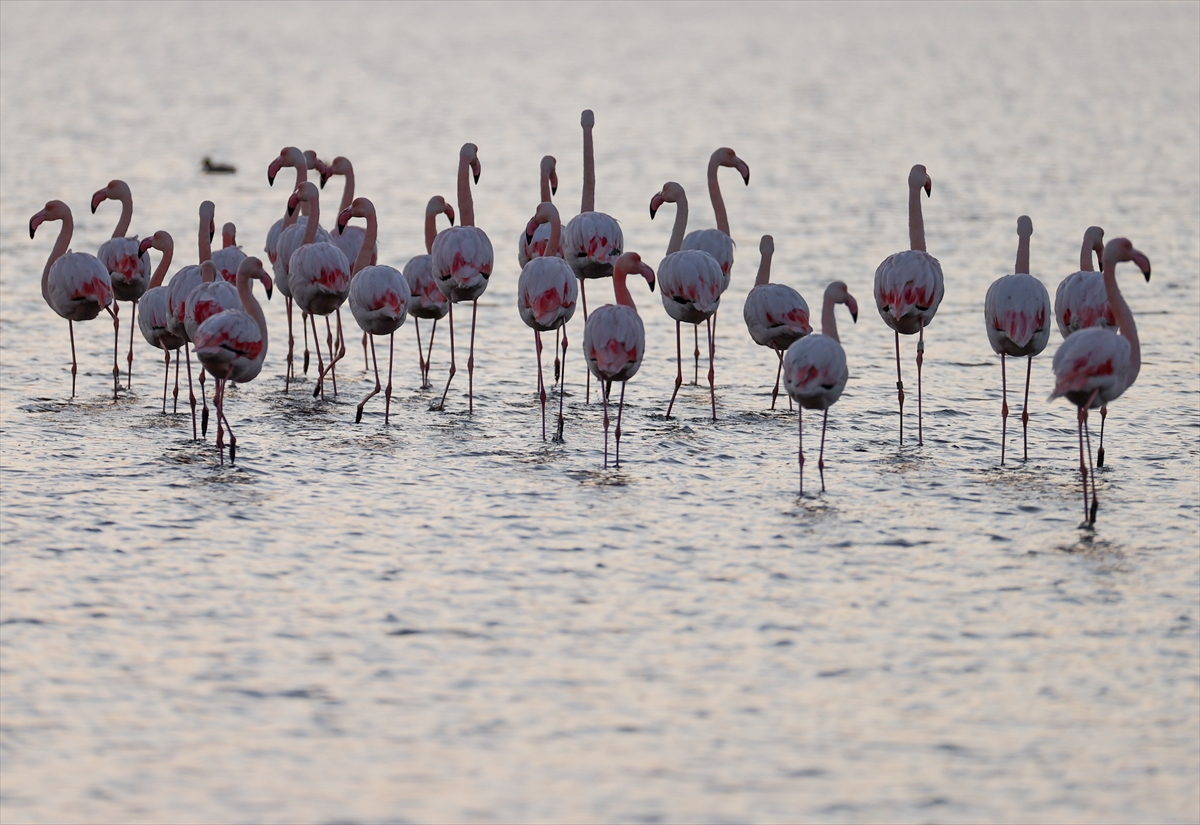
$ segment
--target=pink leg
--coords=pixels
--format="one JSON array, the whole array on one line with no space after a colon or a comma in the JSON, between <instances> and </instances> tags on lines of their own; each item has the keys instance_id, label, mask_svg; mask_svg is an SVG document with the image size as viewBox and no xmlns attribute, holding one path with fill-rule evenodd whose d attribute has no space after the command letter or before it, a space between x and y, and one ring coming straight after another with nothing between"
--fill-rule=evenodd
<instances>
[{"instance_id":1,"label":"pink leg","mask_svg":"<svg viewBox=\"0 0 1200 825\"><path fill-rule=\"evenodd\" d=\"M604 441L604 468L607 469L608 444L609 426L609 419L607 405L608 398L606 393L602 393L603 413Z\"/></svg>"},{"instance_id":2,"label":"pink leg","mask_svg":"<svg viewBox=\"0 0 1200 825\"><path fill-rule=\"evenodd\" d=\"M77 362L73 332L73 322L69 320L69 327L72 357L72 366L71 370L72 378L72 389L71 398L75 398L76 390Z\"/></svg>"},{"instance_id":3,"label":"pink leg","mask_svg":"<svg viewBox=\"0 0 1200 825\"><path fill-rule=\"evenodd\" d=\"M293 376L294 363L294 350L293 317L292 310L293 302L290 297L285 297L285 304L288 327L288 347L287 358L285 366L285 393L290 392L290 382Z\"/></svg>"},{"instance_id":4,"label":"pink leg","mask_svg":"<svg viewBox=\"0 0 1200 825\"><path fill-rule=\"evenodd\" d=\"M134 334L136 327L136 320L137 300L132 301L132 307L130 323L130 338L129 351L127 357L127 389L131 390L133 354Z\"/></svg>"},{"instance_id":5,"label":"pink leg","mask_svg":"<svg viewBox=\"0 0 1200 825\"><path fill-rule=\"evenodd\" d=\"M184 343L183 348L185 355L188 376L189 396L189 402L191 407L193 434L193 441L198 440L196 422L196 400L193 388L192 376L190 368L190 351L187 343Z\"/></svg>"},{"instance_id":6,"label":"pink leg","mask_svg":"<svg viewBox=\"0 0 1200 825\"><path fill-rule=\"evenodd\" d=\"M221 403L218 412L221 418L224 422L225 428L229 436L229 451L231 464L235 464L237 441L224 410L224 404L226 387L228 378L222 381L221 390Z\"/></svg>"},{"instance_id":7,"label":"pink leg","mask_svg":"<svg viewBox=\"0 0 1200 825\"><path fill-rule=\"evenodd\" d=\"M416 332L416 339L418 350L419 367L421 375L421 389L427 388L428 384L426 378L426 364L424 358L424 351L421 342L419 327L419 319L414 318L414 324Z\"/></svg>"},{"instance_id":8,"label":"pink leg","mask_svg":"<svg viewBox=\"0 0 1200 825\"><path fill-rule=\"evenodd\" d=\"M777 346L772 346L778 357L778 366L776 379L772 394L772 402L771 409L773 412L776 408L776 402L779 390L783 361L783 353Z\"/></svg>"},{"instance_id":9,"label":"pink leg","mask_svg":"<svg viewBox=\"0 0 1200 825\"><path fill-rule=\"evenodd\" d=\"M1007 404L1006 387L1005 353L1001 353L1002 379L1002 441L1001 463L1003 466L1005 459L1006 435L1006 426L1009 409Z\"/></svg>"},{"instance_id":10,"label":"pink leg","mask_svg":"<svg viewBox=\"0 0 1200 825\"><path fill-rule=\"evenodd\" d=\"M1081 406L1078 410L1077 415L1079 450L1080 471L1082 481L1085 522L1088 522L1088 502L1087 487L1088 477L1087 464L1085 460L1084 453L1083 425L1085 414L1085 409Z\"/></svg>"},{"instance_id":11,"label":"pink leg","mask_svg":"<svg viewBox=\"0 0 1200 825\"><path fill-rule=\"evenodd\" d=\"M1028 406L1029 390L1031 374L1032 356L1028 356L1026 384L1022 414L1023 434L1023 461L1028 461L1027 434L1027 430L1029 418Z\"/></svg>"},{"instance_id":12,"label":"pink leg","mask_svg":"<svg viewBox=\"0 0 1200 825\"><path fill-rule=\"evenodd\" d=\"M581 299L583 308L585 328L588 315L585 286L586 281L580 278L579 284ZM586 373L585 384L585 404L590 404L590 380L591 372L589 368Z\"/></svg>"},{"instance_id":13,"label":"pink leg","mask_svg":"<svg viewBox=\"0 0 1200 825\"><path fill-rule=\"evenodd\" d=\"M364 371L370 369L371 362L368 358L368 333L364 332L362 339L362 345L364 352Z\"/></svg>"},{"instance_id":14,"label":"pink leg","mask_svg":"<svg viewBox=\"0 0 1200 825\"><path fill-rule=\"evenodd\" d=\"M803 451L802 420L802 407L798 407L798 452L799 474L799 493L802 498L803 495L803 468L805 459Z\"/></svg>"},{"instance_id":15,"label":"pink leg","mask_svg":"<svg viewBox=\"0 0 1200 825\"><path fill-rule=\"evenodd\" d=\"M538 374L538 390L541 409L542 423L542 433L543 441L546 440L545 412L546 400L546 394L544 383L542 365L542 356L543 346L540 337L540 332L534 329L535 335L535 343Z\"/></svg>"},{"instance_id":16,"label":"pink leg","mask_svg":"<svg viewBox=\"0 0 1200 825\"><path fill-rule=\"evenodd\" d=\"M323 377L324 372L322 356L319 347L319 341L318 334L315 322L315 316L309 314L307 317L312 326L313 340L317 355L319 376ZM314 397L318 396L324 401L323 380L319 377L314 388ZM307 372L308 349L306 340L305 361L305 372Z\"/></svg>"},{"instance_id":17,"label":"pink leg","mask_svg":"<svg viewBox=\"0 0 1200 825\"><path fill-rule=\"evenodd\" d=\"M712 420L716 422L715 395L715 382L714 359L715 353L713 332L711 324L711 319L706 324L708 331L709 366L708 377L710 387L710 391L712 410Z\"/></svg>"},{"instance_id":18,"label":"pink leg","mask_svg":"<svg viewBox=\"0 0 1200 825\"><path fill-rule=\"evenodd\" d=\"M376 380L373 390L366 396L362 400L357 406L356 419L356 424L361 422L364 406L372 397L380 392L381 386L376 358L375 356L374 337L372 334L371 339L371 357L372 361L375 365L374 369Z\"/></svg>"},{"instance_id":19,"label":"pink leg","mask_svg":"<svg viewBox=\"0 0 1200 825\"><path fill-rule=\"evenodd\" d=\"M921 379L923 360L924 347L923 338L923 317L920 321L920 326L916 360L918 381L918 446L923 446L923 423L922 400L922 383Z\"/></svg>"},{"instance_id":20,"label":"pink leg","mask_svg":"<svg viewBox=\"0 0 1200 825\"><path fill-rule=\"evenodd\" d=\"M436 328L438 319L434 319L433 325L430 334L429 342L425 362L425 374L422 389L431 387L432 385L429 379L429 374L431 370L431 356L433 343L436 332Z\"/></svg>"},{"instance_id":21,"label":"pink leg","mask_svg":"<svg viewBox=\"0 0 1200 825\"><path fill-rule=\"evenodd\" d=\"M477 312L477 298L473 303L472 321L469 353L467 365L468 371L469 393L469 414L473 414L473 352L475 336Z\"/></svg>"},{"instance_id":22,"label":"pink leg","mask_svg":"<svg viewBox=\"0 0 1200 825\"><path fill-rule=\"evenodd\" d=\"M169 350L163 348L165 359L164 380L164 384L162 400L162 412L165 416L165 406L170 374L170 355Z\"/></svg>"},{"instance_id":23,"label":"pink leg","mask_svg":"<svg viewBox=\"0 0 1200 825\"><path fill-rule=\"evenodd\" d=\"M448 317L451 355L451 363L447 382L440 402L436 402L429 408L432 410L443 410L450 385L456 372L454 336L453 329L453 302L449 307Z\"/></svg>"},{"instance_id":24,"label":"pink leg","mask_svg":"<svg viewBox=\"0 0 1200 825\"><path fill-rule=\"evenodd\" d=\"M222 383L221 379L215 379L214 400L214 405L216 409L217 421L216 444L221 464L223 465L224 458L223 424L221 411Z\"/></svg>"},{"instance_id":25,"label":"pink leg","mask_svg":"<svg viewBox=\"0 0 1200 825\"><path fill-rule=\"evenodd\" d=\"M180 360L178 357L178 350L177 348L175 359L175 377L173 391L173 414L177 414L178 400L180 384L179 379Z\"/></svg>"},{"instance_id":26,"label":"pink leg","mask_svg":"<svg viewBox=\"0 0 1200 825\"><path fill-rule=\"evenodd\" d=\"M554 371L554 379L556 383L559 381L561 366L559 358L559 351L560 333L562 328L556 329L556 335L554 351L555 356Z\"/></svg>"},{"instance_id":27,"label":"pink leg","mask_svg":"<svg viewBox=\"0 0 1200 825\"><path fill-rule=\"evenodd\" d=\"M199 372L200 397L202 404L201 431L201 437L206 438L209 415L206 393L206 372L201 365Z\"/></svg>"},{"instance_id":28,"label":"pink leg","mask_svg":"<svg viewBox=\"0 0 1200 825\"><path fill-rule=\"evenodd\" d=\"M673 405L682 382L681 328L680 321L676 321L677 341L677 375L673 391L665 418L670 418Z\"/></svg>"},{"instance_id":29,"label":"pink leg","mask_svg":"<svg viewBox=\"0 0 1200 825\"><path fill-rule=\"evenodd\" d=\"M694 326L694 340L695 344L694 351L694 375L693 386L698 386L698 364L700 352L698 341L698 324Z\"/></svg>"},{"instance_id":30,"label":"pink leg","mask_svg":"<svg viewBox=\"0 0 1200 825\"><path fill-rule=\"evenodd\" d=\"M825 466L823 459L828 413L828 407L826 407L823 416L823 422L818 465L821 481L821 492L825 492L824 472Z\"/></svg>"},{"instance_id":31,"label":"pink leg","mask_svg":"<svg viewBox=\"0 0 1200 825\"><path fill-rule=\"evenodd\" d=\"M1096 515L1098 508L1098 501L1095 483L1095 472L1091 465L1091 458L1090 435L1088 424L1088 411L1092 404L1099 390L1098 389L1093 391L1088 403L1083 409L1083 420L1084 436L1089 466L1089 474L1091 478L1091 482L1092 500L1090 510L1090 523L1094 524L1096 519Z\"/></svg>"},{"instance_id":32,"label":"pink leg","mask_svg":"<svg viewBox=\"0 0 1200 825\"><path fill-rule=\"evenodd\" d=\"M623 403L626 381L621 381L621 392L619 400L618 414L615 432L615 467L619 469L620 463L620 440L622 432L621 427L621 423L623 411Z\"/></svg>"},{"instance_id":33,"label":"pink leg","mask_svg":"<svg viewBox=\"0 0 1200 825\"><path fill-rule=\"evenodd\" d=\"M346 352L344 345L340 320L340 310L337 310L337 341L341 342L335 352L334 348L334 337L327 315L327 342L331 360L320 372L318 379L318 387L322 387L324 378L328 374L332 382L333 392L336 398L337 394L335 364L345 356ZM318 396L318 389L314 388L313 398ZM319 355L319 344L317 347Z\"/></svg>"},{"instance_id":34,"label":"pink leg","mask_svg":"<svg viewBox=\"0 0 1200 825\"><path fill-rule=\"evenodd\" d=\"M565 393L565 359L568 347L568 343L565 325L562 328L562 336L561 345L562 361L560 374L559 399L560 403L557 429L556 442L563 442L564 420L563 408Z\"/></svg>"},{"instance_id":35,"label":"pink leg","mask_svg":"<svg viewBox=\"0 0 1200 825\"><path fill-rule=\"evenodd\" d=\"M1101 420L1102 420L1100 436L1100 442L1097 454L1096 467L1100 468L1104 466L1104 461L1105 453L1103 444L1105 423L1107 415L1107 405L1102 405L1100 409Z\"/></svg>"},{"instance_id":36,"label":"pink leg","mask_svg":"<svg viewBox=\"0 0 1200 825\"><path fill-rule=\"evenodd\" d=\"M119 323L118 314L119 308L115 300L110 307L106 308L113 320L114 332L114 347L113 376L114 380L113 399L114 403L118 400L119 380L118 352L119 350Z\"/></svg>"},{"instance_id":37,"label":"pink leg","mask_svg":"<svg viewBox=\"0 0 1200 825\"><path fill-rule=\"evenodd\" d=\"M900 416L900 444L903 445L903 415L904 393L901 372L900 352L899 343L899 332L895 331L895 344L897 375L897 383L898 397Z\"/></svg>"},{"instance_id":38,"label":"pink leg","mask_svg":"<svg viewBox=\"0 0 1200 825\"><path fill-rule=\"evenodd\" d=\"M389 337L389 350L388 373L389 378L385 392L385 426L389 424L390 411L390 407L393 385L392 381L394 352L394 332Z\"/></svg>"},{"instance_id":39,"label":"pink leg","mask_svg":"<svg viewBox=\"0 0 1200 825\"><path fill-rule=\"evenodd\" d=\"M304 339L304 348L302 370L305 375L307 374L310 362L310 356L308 336L308 323L307 325L308 314L302 311L301 316L301 323ZM313 330L314 342L317 340L316 335L315 320L313 323Z\"/></svg>"}]
</instances>

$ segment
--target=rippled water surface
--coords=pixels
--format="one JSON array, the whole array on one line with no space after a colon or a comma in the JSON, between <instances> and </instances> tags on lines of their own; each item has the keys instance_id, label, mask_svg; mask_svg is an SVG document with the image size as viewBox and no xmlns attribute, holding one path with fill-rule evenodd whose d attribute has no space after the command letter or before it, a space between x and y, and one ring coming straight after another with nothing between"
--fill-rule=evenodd
<instances>
[{"instance_id":1,"label":"rippled water surface","mask_svg":"<svg viewBox=\"0 0 1200 825\"><path fill-rule=\"evenodd\" d=\"M0 10L0 390L3 548L0 585L0 814L5 822L118 821L1195 821L1200 815L1200 513L1200 147L1200 30L1196 5L566 6L6 4ZM89 214L89 194L120 176L135 193L134 233L172 232L179 265L195 262L195 210L208 197L255 254L288 193L262 173L284 144L350 157L380 216L380 261L399 266L422 250L422 207L431 194L453 195L458 146L479 144L476 216L497 250L495 273L479 307L475 415L468 415L462 370L440 414L419 386L411 321L397 335L396 398L388 428L376 401L356 427L353 408L369 386L354 335L334 400L281 392L286 331L281 295L266 306L272 340L262 376L228 395L240 446L237 467L219 466L212 439L194 444L187 412L160 414L161 358L138 337L132 391L110 402L111 324L78 324L79 395L71 402L67 329L40 298L38 280L57 225L28 238L27 219L53 197L74 208L76 250L93 251L111 231L116 205ZM674 420L662 417L675 371L673 331L657 295L632 287L648 332L646 363L628 388L621 470L602 470L601 408L583 403L582 324L572 322L565 444L540 441L532 338L515 313L516 236L536 204L539 157L557 155L563 216L576 212L581 180L579 110L596 110L597 207L622 221L627 247L658 263L675 212L650 221L646 204L667 179L690 191L693 228L713 225L703 178L709 152L728 144L752 167L750 186L722 173L738 257L719 320L716 424L707 419L707 389L684 385ZM1155 277L1119 276L1143 337L1142 375L1109 413L1098 525L1082 529L1074 407L1046 402L1058 333L1032 369L1030 460L999 466L999 372L980 315L987 284L1013 269L1017 215L1033 217L1032 270L1050 289L1076 268L1083 229L1097 223L1149 254ZM795 415L768 411L775 360L747 337L740 313L765 232L777 239L773 279L798 287L815 309L829 280L844 279L863 307L857 325L839 317L852 379L829 418L827 492L797 496ZM926 163L935 185L924 205L929 248L946 271L946 297L926 339L924 447L897 444L892 336L870 303L875 265L906 244L906 172ZM239 165L229 178L199 174L203 155ZM448 365L443 325L434 348L435 379ZM913 402L913 341L902 356ZM341 185L326 192L326 226Z\"/></svg>"}]
</instances>

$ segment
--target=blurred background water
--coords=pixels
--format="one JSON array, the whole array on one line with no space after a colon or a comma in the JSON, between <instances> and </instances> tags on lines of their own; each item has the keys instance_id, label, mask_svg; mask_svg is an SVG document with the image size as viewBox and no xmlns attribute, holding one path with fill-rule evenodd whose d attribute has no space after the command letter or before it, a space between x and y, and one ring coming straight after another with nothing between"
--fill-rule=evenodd
<instances>
[{"instance_id":1,"label":"blurred background water","mask_svg":"<svg viewBox=\"0 0 1200 825\"><path fill-rule=\"evenodd\" d=\"M0 7L0 690L0 813L5 821L1195 821L1200 815L1200 560L1197 547L1200 492L1200 15L1195 4L844 5L5 3ZM188 414L159 414L162 359L138 337L132 392L110 402L111 324L78 324L79 396L71 402L67 329L40 298L38 280L57 227L28 239L27 219L53 197L75 210L74 249L92 251L111 233L117 206L89 214L89 194L120 176L134 192L133 233L172 232L178 266L193 262L197 204L211 198L252 255L283 210L291 174L268 188L264 169L285 144L349 158L380 215L380 261L398 266L423 250L422 211L431 194L453 196L458 147L479 145L476 219L496 247L495 273L479 307L475 414L468 417L462 369L442 414L420 390L410 321L397 335L396 398L387 429L377 402L356 427L353 407L369 386L352 333L336 400L282 393L286 329L280 296L266 306L272 342L262 376L228 395L240 445L237 468L219 466L212 440L193 444ZM718 331L718 423L708 421L707 389L684 385L674 421L662 418L675 370L673 330L657 295L632 287L648 332L646 363L628 387L622 469L602 471L600 407L582 403L581 321L572 322L565 445L540 441L532 339L515 312L516 237L537 204L539 157L556 155L564 219L578 209L582 108L596 111L597 208L621 220L627 247L658 264L674 213L649 220L648 199L669 179L689 189L693 228L713 225L703 181L708 154L728 144L752 167L751 185L721 177L738 252ZM1074 407L1046 399L1058 334L1032 368L1030 460L999 467L999 370L980 316L987 284L1013 269L1018 214L1033 217L1032 272L1050 289L1076 268L1083 229L1097 223L1149 254L1155 277L1119 276L1143 337L1143 372L1109 414L1096 529L1081 528ZM750 341L740 317L764 232L777 239L773 279L797 287L815 311L828 281L843 279L863 306L857 325L838 317L852 379L829 418L827 494L796 495L795 416L768 410L775 359ZM924 209L929 249L946 271L946 297L926 339L925 447L897 446L892 338L870 303L878 261L907 245L906 174L919 161L935 182ZM233 177L201 175L204 155L237 164ZM443 330L434 349L435 384L448 364ZM914 382L912 339L904 341L905 380ZM327 227L342 182L324 190Z\"/></svg>"}]
</instances>

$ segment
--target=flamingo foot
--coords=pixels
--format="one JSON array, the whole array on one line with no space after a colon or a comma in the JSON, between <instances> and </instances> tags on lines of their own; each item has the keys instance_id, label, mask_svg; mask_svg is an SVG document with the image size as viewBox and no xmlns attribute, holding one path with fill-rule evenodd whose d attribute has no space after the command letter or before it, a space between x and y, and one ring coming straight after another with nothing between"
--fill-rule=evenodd
<instances>
[{"instance_id":1,"label":"flamingo foot","mask_svg":"<svg viewBox=\"0 0 1200 825\"><path fill-rule=\"evenodd\" d=\"M206 438L208 422L209 420L209 410L207 406L203 407L201 417L201 437Z\"/></svg>"}]
</instances>

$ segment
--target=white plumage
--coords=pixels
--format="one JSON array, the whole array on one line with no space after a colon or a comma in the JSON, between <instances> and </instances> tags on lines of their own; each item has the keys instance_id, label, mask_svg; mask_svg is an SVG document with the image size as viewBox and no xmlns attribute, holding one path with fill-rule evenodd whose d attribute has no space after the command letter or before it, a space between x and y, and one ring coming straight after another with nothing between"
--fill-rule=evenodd
<instances>
[{"instance_id":1,"label":"white plumage","mask_svg":"<svg viewBox=\"0 0 1200 825\"><path fill-rule=\"evenodd\" d=\"M304 216L297 216L296 222L285 228L279 237L277 248L277 258L272 260L272 268L275 278L274 282L278 287L285 298L293 298L290 283L290 261L295 252L301 246L307 225L308 218ZM321 243L331 243L331 235L323 228L318 225L314 242Z\"/></svg>"},{"instance_id":2,"label":"white plumage","mask_svg":"<svg viewBox=\"0 0 1200 825\"><path fill-rule=\"evenodd\" d=\"M208 318L196 329L195 344L197 356L207 371L215 377L240 383L252 380L259 374L266 354L267 342L254 318L241 309L233 309Z\"/></svg>"},{"instance_id":3,"label":"white plumage","mask_svg":"<svg viewBox=\"0 0 1200 825\"><path fill-rule=\"evenodd\" d=\"M902 334L913 334L919 331L922 319L925 327L929 326L944 295L943 274L938 260L924 251L910 249L893 254L884 260L876 270L874 282L874 295L880 315L888 326Z\"/></svg>"},{"instance_id":4,"label":"white plumage","mask_svg":"<svg viewBox=\"0 0 1200 825\"><path fill-rule=\"evenodd\" d=\"M828 335L814 334L796 341L788 349L784 357L783 375L785 388L795 402L806 409L826 409L838 400L843 392L849 376L845 352L839 342Z\"/></svg>"},{"instance_id":5,"label":"white plumage","mask_svg":"<svg viewBox=\"0 0 1200 825\"><path fill-rule=\"evenodd\" d=\"M150 263L148 259L138 257L139 241L136 236L110 238L101 245L97 257L108 271L115 300L128 301L138 300L146 292L151 276Z\"/></svg>"},{"instance_id":6,"label":"white plumage","mask_svg":"<svg viewBox=\"0 0 1200 825\"><path fill-rule=\"evenodd\" d=\"M401 272L388 265L374 265L363 268L354 275L350 285L349 302L354 317L361 329L374 335L389 335L402 326L408 315L411 298L409 284Z\"/></svg>"},{"instance_id":7,"label":"white plumage","mask_svg":"<svg viewBox=\"0 0 1200 825\"><path fill-rule=\"evenodd\" d=\"M1028 356L1040 354L1047 345L1050 334L1049 319L1051 308L1048 292L1039 280L1025 272L1002 276L991 284L986 294L984 311L989 342L996 353L1014 356Z\"/></svg>"},{"instance_id":8,"label":"white plumage","mask_svg":"<svg viewBox=\"0 0 1200 825\"><path fill-rule=\"evenodd\" d=\"M525 233L521 232L518 239L518 264L523 268L532 260L544 256L550 236L550 224L540 224L533 233L532 240L527 243L527 237ZM561 245L556 253L556 257L563 258Z\"/></svg>"},{"instance_id":9,"label":"white plumage","mask_svg":"<svg viewBox=\"0 0 1200 825\"><path fill-rule=\"evenodd\" d=\"M159 286L146 291L139 302L138 326L146 340L152 346L167 350L175 350L184 345L185 339L173 334L169 329L168 286Z\"/></svg>"},{"instance_id":10,"label":"white plumage","mask_svg":"<svg viewBox=\"0 0 1200 825\"><path fill-rule=\"evenodd\" d=\"M1113 329L1094 327L1079 330L1064 341L1055 353L1052 364L1056 377L1056 386L1049 398L1065 397L1077 406L1086 404L1093 391L1098 391L1089 408L1094 409L1105 405L1119 397L1127 389L1131 351L1129 341Z\"/></svg>"},{"instance_id":11,"label":"white plumage","mask_svg":"<svg viewBox=\"0 0 1200 825\"><path fill-rule=\"evenodd\" d=\"M538 331L547 331L559 328L568 322L574 314L578 293L578 282L572 268L560 257L538 257L528 262L523 268L518 280L517 291L517 305L520 316L525 324Z\"/></svg>"},{"instance_id":12,"label":"white plumage","mask_svg":"<svg viewBox=\"0 0 1200 825\"><path fill-rule=\"evenodd\" d=\"M46 298L50 306L61 317L70 321L85 321L93 319L113 302L113 293L109 272L97 257L86 253L77 253L69 251L58 257L50 267Z\"/></svg>"},{"instance_id":13,"label":"white plumage","mask_svg":"<svg viewBox=\"0 0 1200 825\"><path fill-rule=\"evenodd\" d=\"M431 319L436 320L445 316L449 308L449 300L441 291L433 275L432 258L430 254L414 256L404 267L403 274L409 286L411 300L409 311L415 318Z\"/></svg>"},{"instance_id":14,"label":"white plumage","mask_svg":"<svg viewBox=\"0 0 1200 825\"><path fill-rule=\"evenodd\" d=\"M211 259L216 267L219 277L232 285L236 283L236 274L241 262L245 260L247 256L240 246L231 245L213 252Z\"/></svg>"},{"instance_id":15,"label":"white plumage","mask_svg":"<svg viewBox=\"0 0 1200 825\"><path fill-rule=\"evenodd\" d=\"M622 233L618 222L606 213L588 211L581 213L570 220L562 231L562 248L563 256L578 278L591 279L611 276L613 264L621 254L624 246Z\"/></svg>"},{"instance_id":16,"label":"white plumage","mask_svg":"<svg viewBox=\"0 0 1200 825\"><path fill-rule=\"evenodd\" d=\"M589 371L601 381L626 381L638 372L644 354L645 344L645 333L642 321L634 308L621 305L605 305L592 312L585 326L583 348Z\"/></svg>"},{"instance_id":17,"label":"white plumage","mask_svg":"<svg viewBox=\"0 0 1200 825\"><path fill-rule=\"evenodd\" d=\"M721 269L722 275L722 293L728 288L734 256L734 244L731 237L718 229L709 228L690 232L683 238L681 250L697 250L706 252L716 260Z\"/></svg>"},{"instance_id":18,"label":"white plumage","mask_svg":"<svg viewBox=\"0 0 1200 825\"><path fill-rule=\"evenodd\" d=\"M171 334L186 341L192 340L185 325L186 303L193 290L202 283L200 265L189 265L183 267L176 272L168 283L167 303L168 315L167 327Z\"/></svg>"},{"instance_id":19,"label":"white plumage","mask_svg":"<svg viewBox=\"0 0 1200 825\"><path fill-rule=\"evenodd\" d=\"M796 341L812 332L809 307L802 296L794 289L783 284L768 283L753 287L745 300L743 314L750 335L757 344L784 351Z\"/></svg>"},{"instance_id":20,"label":"white plumage","mask_svg":"<svg viewBox=\"0 0 1200 825\"><path fill-rule=\"evenodd\" d=\"M223 312L241 308L241 303L234 286L220 277L208 283L201 283L190 292L184 307L184 327L190 340L195 341L197 329L209 318Z\"/></svg>"},{"instance_id":21,"label":"white plumage","mask_svg":"<svg viewBox=\"0 0 1200 825\"><path fill-rule=\"evenodd\" d=\"M453 302L474 301L486 290L493 266L493 250L487 235L480 229L474 226L448 227L438 234L432 246L432 265L434 278L441 292Z\"/></svg>"},{"instance_id":22,"label":"white plumage","mask_svg":"<svg viewBox=\"0 0 1200 825\"><path fill-rule=\"evenodd\" d=\"M356 260L365 236L365 231L361 226L347 225L340 232L336 231L329 234L328 240L338 247L352 264ZM378 258L378 243L372 245L371 257L368 265L374 266Z\"/></svg>"},{"instance_id":23,"label":"white plumage","mask_svg":"<svg viewBox=\"0 0 1200 825\"><path fill-rule=\"evenodd\" d=\"M1055 316L1060 332L1065 339L1078 330L1094 327L1116 328L1116 319L1107 301L1102 272L1081 270L1070 275L1057 286L1054 307Z\"/></svg>"},{"instance_id":24,"label":"white plumage","mask_svg":"<svg viewBox=\"0 0 1200 825\"><path fill-rule=\"evenodd\" d=\"M685 250L667 255L660 263L657 274L657 278L664 307L669 316L676 321L693 324L702 323L718 309L722 290L723 276L719 263L708 253L697 250Z\"/></svg>"},{"instance_id":25,"label":"white plumage","mask_svg":"<svg viewBox=\"0 0 1200 825\"><path fill-rule=\"evenodd\" d=\"M350 265L345 256L336 246L328 242L315 242L302 245L292 254L288 266L288 281L293 298L303 311L316 315L329 315L339 308L348 296L350 281Z\"/></svg>"}]
</instances>

